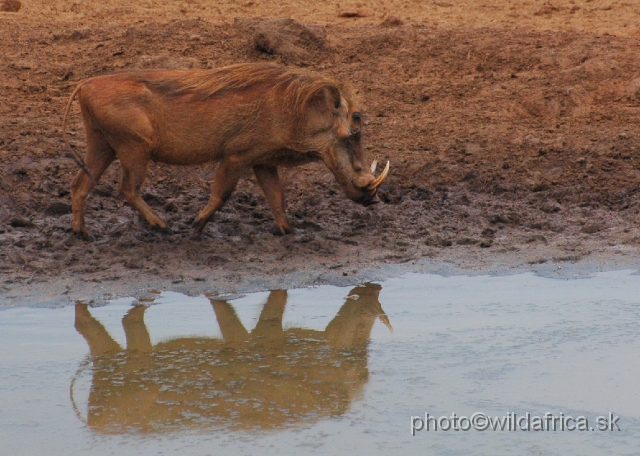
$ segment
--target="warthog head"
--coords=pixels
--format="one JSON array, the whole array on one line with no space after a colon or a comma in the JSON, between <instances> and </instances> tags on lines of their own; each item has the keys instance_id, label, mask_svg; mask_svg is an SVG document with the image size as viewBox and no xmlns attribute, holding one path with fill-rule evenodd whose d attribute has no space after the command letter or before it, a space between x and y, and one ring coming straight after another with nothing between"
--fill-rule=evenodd
<instances>
[{"instance_id":1,"label":"warthog head","mask_svg":"<svg viewBox=\"0 0 640 456\"><path fill-rule=\"evenodd\" d=\"M369 165L366 161L362 139L362 115L351 94L332 85L327 85L319 92L315 102L311 103L312 109L307 121L307 130L314 141L320 140L323 144L318 147L322 159L350 199L357 203L367 206L380 202L377 193L377 189L386 177L389 171L389 161L381 174L376 178L374 174L377 163L376 159Z\"/></svg>"}]
</instances>

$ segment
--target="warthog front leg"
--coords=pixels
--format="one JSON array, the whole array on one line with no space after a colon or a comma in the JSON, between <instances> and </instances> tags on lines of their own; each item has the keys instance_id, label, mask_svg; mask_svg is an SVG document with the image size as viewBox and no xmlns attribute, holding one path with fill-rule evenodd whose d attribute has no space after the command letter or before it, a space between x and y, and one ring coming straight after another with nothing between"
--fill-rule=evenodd
<instances>
[{"instance_id":1,"label":"warthog front leg","mask_svg":"<svg viewBox=\"0 0 640 456\"><path fill-rule=\"evenodd\" d=\"M212 188L212 192L208 203L195 219L192 224L194 228L191 234L191 239L196 239L201 235L204 228L212 216L228 199L235 188L246 167L243 164L233 161L233 157L220 162L214 173Z\"/></svg>"},{"instance_id":2,"label":"warthog front leg","mask_svg":"<svg viewBox=\"0 0 640 456\"><path fill-rule=\"evenodd\" d=\"M272 211L279 231L281 235L289 234L293 232L285 212L285 202L283 192L280 184L277 167L264 165L256 165L253 168L257 181L261 188Z\"/></svg>"}]
</instances>

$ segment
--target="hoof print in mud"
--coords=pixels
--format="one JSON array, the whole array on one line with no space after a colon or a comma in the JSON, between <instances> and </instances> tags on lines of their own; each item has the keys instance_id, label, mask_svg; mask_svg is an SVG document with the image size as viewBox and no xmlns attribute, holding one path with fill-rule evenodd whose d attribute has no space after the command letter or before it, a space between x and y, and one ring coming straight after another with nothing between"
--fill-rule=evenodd
<instances>
[{"instance_id":1,"label":"hoof print in mud","mask_svg":"<svg viewBox=\"0 0 640 456\"><path fill-rule=\"evenodd\" d=\"M57 201L59 202L54 202L49 205L44 211L45 215L50 216L58 217L63 215L70 214L72 211L71 204L64 202Z\"/></svg>"},{"instance_id":2,"label":"hoof print in mud","mask_svg":"<svg viewBox=\"0 0 640 456\"><path fill-rule=\"evenodd\" d=\"M10 226L14 228L32 228L36 226L34 222L31 220L26 218L20 217L16 217L12 219L11 219L9 223Z\"/></svg>"},{"instance_id":3,"label":"hoof print in mud","mask_svg":"<svg viewBox=\"0 0 640 456\"><path fill-rule=\"evenodd\" d=\"M17 0L0 0L0 12L19 12L22 6L21 2Z\"/></svg>"}]
</instances>

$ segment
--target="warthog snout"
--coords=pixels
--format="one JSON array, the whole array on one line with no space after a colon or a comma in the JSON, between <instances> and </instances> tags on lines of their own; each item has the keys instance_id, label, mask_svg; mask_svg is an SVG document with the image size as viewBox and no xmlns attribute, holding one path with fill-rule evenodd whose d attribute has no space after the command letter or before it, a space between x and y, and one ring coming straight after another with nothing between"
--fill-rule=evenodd
<instances>
[{"instance_id":1,"label":"warthog snout","mask_svg":"<svg viewBox=\"0 0 640 456\"><path fill-rule=\"evenodd\" d=\"M376 204L381 202L381 201L377 194L377 189L370 189L368 185L359 189L361 196L352 199L353 201L366 207Z\"/></svg>"},{"instance_id":2,"label":"warthog snout","mask_svg":"<svg viewBox=\"0 0 640 456\"><path fill-rule=\"evenodd\" d=\"M357 201L356 202L363 205L365 207L367 207L381 202L381 201L377 194L372 195L374 196L368 197L364 197Z\"/></svg>"},{"instance_id":3,"label":"warthog snout","mask_svg":"<svg viewBox=\"0 0 640 456\"><path fill-rule=\"evenodd\" d=\"M381 185L388 175L390 164L388 161L382 173L376 178L374 175L377 165L377 160L374 160L371 165L371 178L367 184L358 188L360 192L360 196L353 198L353 201L366 207L375 204L380 203L381 201L377 194L377 188Z\"/></svg>"}]
</instances>

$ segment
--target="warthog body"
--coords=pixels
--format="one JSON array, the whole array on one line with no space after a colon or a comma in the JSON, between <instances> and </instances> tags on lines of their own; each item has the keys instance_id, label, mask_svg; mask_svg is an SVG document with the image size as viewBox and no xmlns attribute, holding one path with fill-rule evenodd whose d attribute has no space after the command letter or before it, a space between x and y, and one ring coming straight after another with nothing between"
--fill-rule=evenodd
<instances>
[{"instance_id":1,"label":"warthog body","mask_svg":"<svg viewBox=\"0 0 640 456\"><path fill-rule=\"evenodd\" d=\"M322 160L352 200L364 205L379 202L376 190L388 172L388 165L378 179L373 176L375 165L368 169L361 141L361 117L356 103L349 91L332 79L269 64L242 64L211 70L144 71L123 73L82 80L71 96L63 125L63 132L72 100L78 95L89 148L84 159L74 151L74 159L82 168L72 182L71 191L75 233L87 238L84 218L86 198L107 168L116 158L120 160L122 170L120 191L129 203L140 212L152 226L166 230L166 223L142 200L140 191L149 161L178 165L192 165L217 162L210 201L194 220L193 238L199 236L208 221L229 197L244 172L251 168L274 214L279 231L284 234L292 230L285 214L284 199L278 176L277 166L292 166Z\"/></svg>"}]
</instances>

